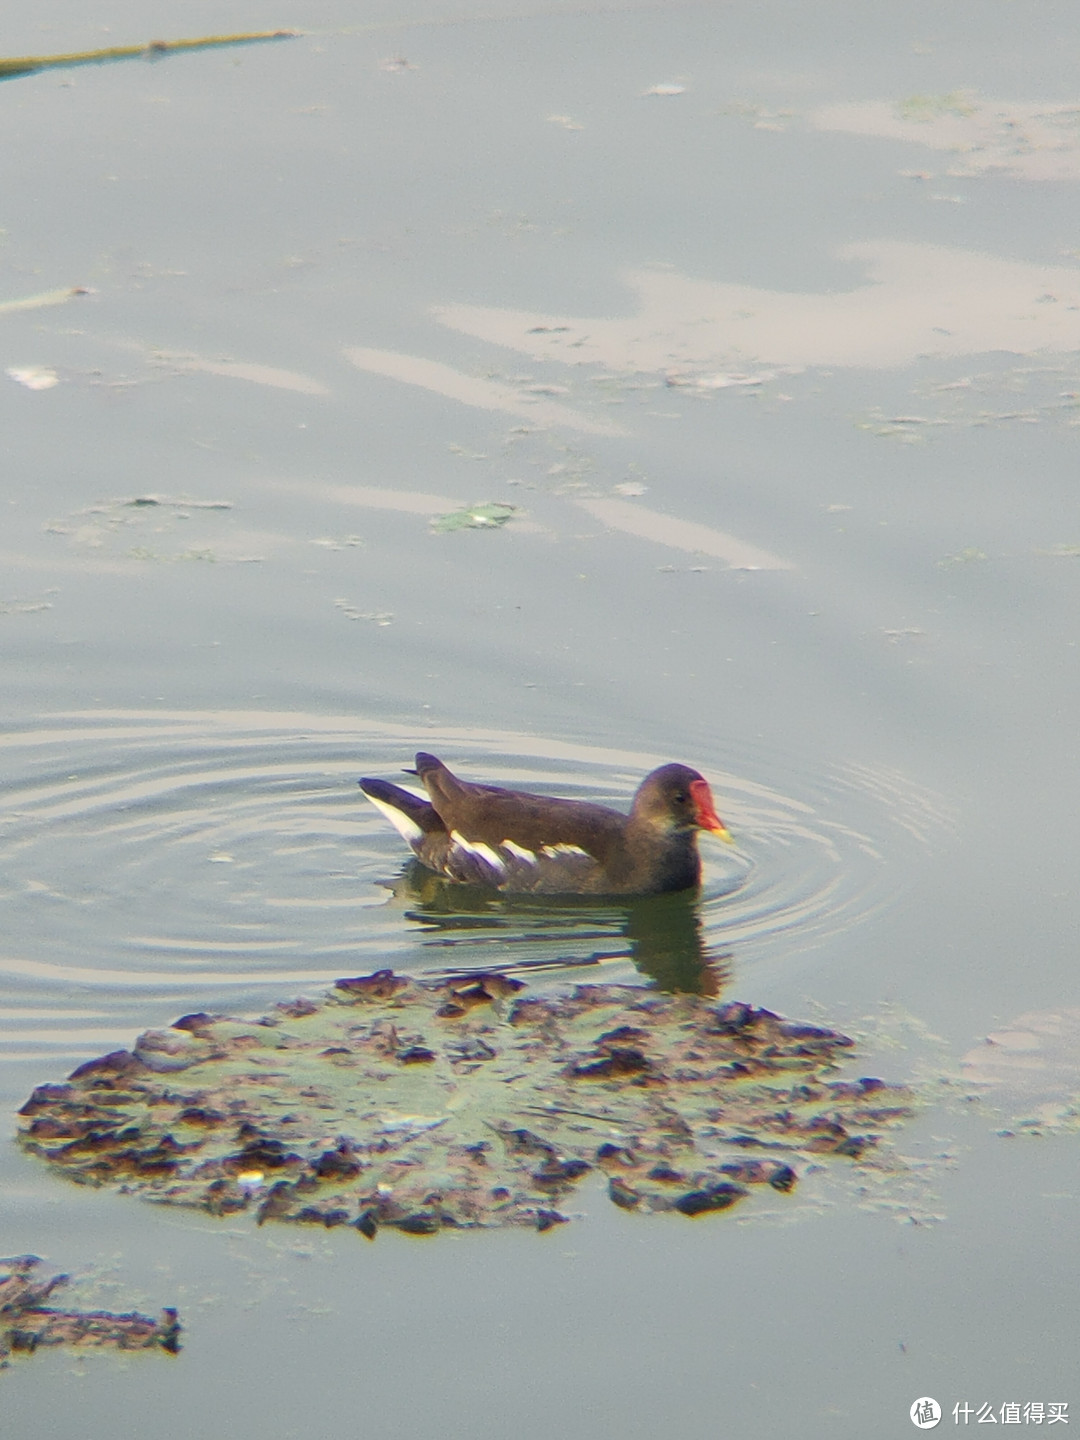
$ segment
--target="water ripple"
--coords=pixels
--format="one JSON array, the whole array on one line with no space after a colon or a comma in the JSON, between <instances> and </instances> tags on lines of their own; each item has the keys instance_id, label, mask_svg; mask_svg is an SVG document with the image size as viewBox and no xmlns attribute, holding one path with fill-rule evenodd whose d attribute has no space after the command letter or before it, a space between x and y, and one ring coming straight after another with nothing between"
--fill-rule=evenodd
<instances>
[{"instance_id":1,"label":"water ripple","mask_svg":"<svg viewBox=\"0 0 1080 1440\"><path fill-rule=\"evenodd\" d=\"M497 964L538 972L601 965L627 979L643 969L663 979L656 937L678 933L708 961L736 967L783 959L848 927L891 898L907 852L927 849L949 824L941 803L900 776L853 766L824 779L793 773L783 791L694 757L640 754L494 732L427 730L422 739L468 777L625 806L644 772L668 759L685 757L708 771L724 817L740 842L735 852L704 839L705 879L700 906L530 905L458 893L407 876L401 842L356 790L360 774L394 775L410 762L416 730L340 717L244 712L114 712L51 715L35 727L0 730L6 805L0 820L3 1008L0 1032L9 1056L95 1053L181 1007L256 1008L299 990L315 991L338 976L387 964L412 972Z\"/></svg>"}]
</instances>

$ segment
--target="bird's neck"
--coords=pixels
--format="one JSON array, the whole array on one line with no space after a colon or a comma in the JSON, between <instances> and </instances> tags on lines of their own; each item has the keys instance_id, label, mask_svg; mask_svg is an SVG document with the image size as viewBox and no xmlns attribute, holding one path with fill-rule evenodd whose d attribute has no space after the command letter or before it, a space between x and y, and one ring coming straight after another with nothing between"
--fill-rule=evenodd
<instances>
[{"instance_id":1,"label":"bird's neck","mask_svg":"<svg viewBox=\"0 0 1080 1440\"><path fill-rule=\"evenodd\" d=\"M632 872L650 875L655 883L649 887L665 891L682 890L698 884L700 880L700 861L697 848L696 829L644 823L628 825L625 837L627 862Z\"/></svg>"}]
</instances>

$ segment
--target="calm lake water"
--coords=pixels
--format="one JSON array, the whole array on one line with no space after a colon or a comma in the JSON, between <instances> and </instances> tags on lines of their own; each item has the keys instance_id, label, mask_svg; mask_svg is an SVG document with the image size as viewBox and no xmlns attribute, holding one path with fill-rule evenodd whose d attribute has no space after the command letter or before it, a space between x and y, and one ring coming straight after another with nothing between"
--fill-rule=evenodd
<instances>
[{"instance_id":1,"label":"calm lake water","mask_svg":"<svg viewBox=\"0 0 1080 1440\"><path fill-rule=\"evenodd\" d=\"M0 418L4 441L0 874L0 1254L32 1252L81 1277L78 1299L120 1310L178 1304L186 1330L180 1357L43 1354L0 1375L4 1434L101 1439L147 1423L157 1436L454 1435L902 1437L917 1396L964 1404L1080 1401L1075 1352L1080 1154L1075 1128L1004 1137L1014 1106L932 1100L900 1137L917 1189L880 1200L812 1177L783 1205L691 1221L627 1216L586 1186L578 1220L551 1233L446 1234L431 1242L215 1220L70 1186L15 1149L13 1113L35 1085L195 1008L255 1012L345 974L522 963L547 986L584 974L680 985L691 951L728 969L726 995L863 1036L855 1073L935 1083L988 1035L1077 1005L1080 309L1075 15L1068 4L454 4L96 4L55 0L6 17L4 49L12 57L294 25L301 39L12 78L0 85ZM402 846L355 789L360 774L394 776L422 746L469 776L624 804L652 764L682 759L709 775L739 851L708 842L701 907L658 925L623 912L441 915L401 885ZM1075 1038L1062 1057L1059 1112L1080 1086ZM506 524L458 523L496 504L515 507Z\"/></svg>"}]
</instances>

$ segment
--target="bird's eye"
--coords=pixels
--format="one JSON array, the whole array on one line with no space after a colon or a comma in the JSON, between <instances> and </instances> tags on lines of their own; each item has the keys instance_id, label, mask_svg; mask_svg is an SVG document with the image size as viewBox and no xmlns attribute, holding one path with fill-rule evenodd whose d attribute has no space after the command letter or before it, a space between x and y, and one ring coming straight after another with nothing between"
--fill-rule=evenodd
<instances>
[{"instance_id":1,"label":"bird's eye","mask_svg":"<svg viewBox=\"0 0 1080 1440\"><path fill-rule=\"evenodd\" d=\"M686 792L681 791L676 793L675 797L674 797L677 803L685 803L689 797Z\"/></svg>"}]
</instances>

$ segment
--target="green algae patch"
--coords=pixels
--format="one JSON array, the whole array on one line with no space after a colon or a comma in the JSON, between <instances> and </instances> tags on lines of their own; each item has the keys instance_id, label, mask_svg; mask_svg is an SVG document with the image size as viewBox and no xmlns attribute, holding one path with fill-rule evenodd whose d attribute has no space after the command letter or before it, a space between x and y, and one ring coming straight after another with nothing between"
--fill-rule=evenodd
<instances>
[{"instance_id":1,"label":"green algae patch","mask_svg":"<svg viewBox=\"0 0 1080 1440\"><path fill-rule=\"evenodd\" d=\"M297 37L300 32L288 30L269 32L254 32L168 41L153 41L146 44L60 54L0 59L0 80L36 74L44 70L105 63L135 58L153 59L177 52L250 44Z\"/></svg>"},{"instance_id":2,"label":"green algae patch","mask_svg":"<svg viewBox=\"0 0 1080 1440\"><path fill-rule=\"evenodd\" d=\"M939 94L914 94L900 101L897 106L897 113L905 120L930 123L946 116L966 117L974 114L977 108L971 93L962 90Z\"/></svg>"},{"instance_id":3,"label":"green algae patch","mask_svg":"<svg viewBox=\"0 0 1080 1440\"><path fill-rule=\"evenodd\" d=\"M165 1309L158 1320L135 1312L119 1314L106 1311L63 1309L51 1304L54 1292L69 1282L69 1277L60 1274L45 1279L39 1271L40 1258L28 1255L0 1259L0 1369L9 1363L12 1354L30 1354L40 1348L61 1345L109 1347L125 1350L161 1349L174 1355L179 1349L180 1324L175 1309Z\"/></svg>"},{"instance_id":4,"label":"green algae patch","mask_svg":"<svg viewBox=\"0 0 1080 1440\"><path fill-rule=\"evenodd\" d=\"M543 1230L561 1222L581 1183L600 1180L613 1204L642 1213L673 1212L692 1217L727 1209L752 1193L786 1195L796 1187L800 1172L828 1161L857 1165L912 1110L910 1093L876 1079L840 1080L836 1070L854 1044L847 1036L742 1004L622 985L582 985L564 993L530 993L518 979L480 973L438 983L421 983L384 971L339 982L320 1002L298 999L257 1020L195 1013L75 1070L65 1083L40 1085L21 1109L20 1143L75 1180L222 1215L246 1211L258 1219L353 1227L370 1239L384 1226L423 1236L447 1227L531 1226Z\"/></svg>"},{"instance_id":5,"label":"green algae patch","mask_svg":"<svg viewBox=\"0 0 1080 1440\"><path fill-rule=\"evenodd\" d=\"M437 515L430 520L431 528L438 533L447 533L464 529L489 529L500 528L508 522L516 512L517 507L500 502L483 502L464 507L458 511Z\"/></svg>"}]
</instances>

